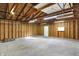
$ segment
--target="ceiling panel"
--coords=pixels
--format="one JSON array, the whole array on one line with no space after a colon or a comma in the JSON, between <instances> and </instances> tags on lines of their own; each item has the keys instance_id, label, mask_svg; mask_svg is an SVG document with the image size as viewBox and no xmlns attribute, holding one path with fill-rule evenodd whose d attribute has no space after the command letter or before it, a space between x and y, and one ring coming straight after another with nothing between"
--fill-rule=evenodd
<instances>
[{"instance_id":1,"label":"ceiling panel","mask_svg":"<svg viewBox=\"0 0 79 59\"><path fill-rule=\"evenodd\" d=\"M64 4L66 3L57 3L55 4L54 4L42 10L44 12L48 14L56 12L61 10L64 9L70 8L70 7L69 3ZM71 8L73 5L74 4L71 4ZM65 6L62 5L65 4ZM63 7L64 7L64 8L63 9Z\"/></svg>"},{"instance_id":2,"label":"ceiling panel","mask_svg":"<svg viewBox=\"0 0 79 59\"><path fill-rule=\"evenodd\" d=\"M39 9L43 7L48 4L50 3L40 3L35 6L34 7L34 8Z\"/></svg>"},{"instance_id":3,"label":"ceiling panel","mask_svg":"<svg viewBox=\"0 0 79 59\"><path fill-rule=\"evenodd\" d=\"M61 10L61 9L57 4L53 4L55 5L52 5L42 10L44 12L48 14Z\"/></svg>"}]
</instances>

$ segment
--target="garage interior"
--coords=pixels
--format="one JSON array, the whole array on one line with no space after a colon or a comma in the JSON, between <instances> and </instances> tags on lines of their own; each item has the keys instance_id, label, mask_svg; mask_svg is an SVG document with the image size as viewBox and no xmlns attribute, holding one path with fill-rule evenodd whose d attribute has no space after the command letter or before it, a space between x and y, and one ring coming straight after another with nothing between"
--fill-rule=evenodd
<instances>
[{"instance_id":1,"label":"garage interior","mask_svg":"<svg viewBox=\"0 0 79 59\"><path fill-rule=\"evenodd\" d=\"M70 55L74 56L78 56L79 54L79 4L77 3L0 3L0 55L7 56L18 56L16 55L21 56L64 56L62 55L66 56Z\"/></svg>"}]
</instances>

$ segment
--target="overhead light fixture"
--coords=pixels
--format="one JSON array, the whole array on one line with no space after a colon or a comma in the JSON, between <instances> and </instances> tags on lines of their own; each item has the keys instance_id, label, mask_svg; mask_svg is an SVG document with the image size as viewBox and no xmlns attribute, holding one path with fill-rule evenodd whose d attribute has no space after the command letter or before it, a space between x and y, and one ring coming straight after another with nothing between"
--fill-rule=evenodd
<instances>
[{"instance_id":1,"label":"overhead light fixture","mask_svg":"<svg viewBox=\"0 0 79 59\"><path fill-rule=\"evenodd\" d=\"M37 21L37 19L29 21L29 23L33 23Z\"/></svg>"},{"instance_id":2,"label":"overhead light fixture","mask_svg":"<svg viewBox=\"0 0 79 59\"><path fill-rule=\"evenodd\" d=\"M10 13L13 15L16 13L12 12Z\"/></svg>"},{"instance_id":3,"label":"overhead light fixture","mask_svg":"<svg viewBox=\"0 0 79 59\"><path fill-rule=\"evenodd\" d=\"M58 19L62 19L67 18L74 17L74 15L69 15L71 16L66 16L55 18Z\"/></svg>"},{"instance_id":4,"label":"overhead light fixture","mask_svg":"<svg viewBox=\"0 0 79 59\"><path fill-rule=\"evenodd\" d=\"M74 13L72 12L67 12L69 13L59 14L61 15L52 16L44 18L44 20L46 20L55 19L56 17L56 19L64 17L66 17L66 15L71 15ZM69 16L69 17L70 17L71 16Z\"/></svg>"},{"instance_id":5,"label":"overhead light fixture","mask_svg":"<svg viewBox=\"0 0 79 59\"><path fill-rule=\"evenodd\" d=\"M64 23L64 21L56 21L53 23Z\"/></svg>"},{"instance_id":6,"label":"overhead light fixture","mask_svg":"<svg viewBox=\"0 0 79 59\"><path fill-rule=\"evenodd\" d=\"M72 15L74 13L72 12L69 12L67 13L62 14L56 16L61 17L68 15Z\"/></svg>"},{"instance_id":7,"label":"overhead light fixture","mask_svg":"<svg viewBox=\"0 0 79 59\"><path fill-rule=\"evenodd\" d=\"M11 14L14 15L15 13L14 12L15 6L14 6L11 11Z\"/></svg>"},{"instance_id":8,"label":"overhead light fixture","mask_svg":"<svg viewBox=\"0 0 79 59\"><path fill-rule=\"evenodd\" d=\"M53 17L44 18L44 20L49 20L50 19L57 18L57 16L51 16Z\"/></svg>"},{"instance_id":9,"label":"overhead light fixture","mask_svg":"<svg viewBox=\"0 0 79 59\"><path fill-rule=\"evenodd\" d=\"M58 27L58 31L64 31L64 27Z\"/></svg>"}]
</instances>

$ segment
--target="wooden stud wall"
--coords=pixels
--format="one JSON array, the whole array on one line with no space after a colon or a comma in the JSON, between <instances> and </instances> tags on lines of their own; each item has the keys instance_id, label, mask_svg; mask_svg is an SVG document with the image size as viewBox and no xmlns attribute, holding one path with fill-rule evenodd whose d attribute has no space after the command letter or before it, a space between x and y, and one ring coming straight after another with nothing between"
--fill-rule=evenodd
<instances>
[{"instance_id":1,"label":"wooden stud wall","mask_svg":"<svg viewBox=\"0 0 79 59\"><path fill-rule=\"evenodd\" d=\"M64 22L65 31L64 32L60 31L61 32L57 31L57 29L60 23L61 25L60 21L59 23L55 23L49 24L49 36L61 37L64 38L75 39L79 39L79 21L77 20L72 20L68 21L64 21L63 24Z\"/></svg>"},{"instance_id":2,"label":"wooden stud wall","mask_svg":"<svg viewBox=\"0 0 79 59\"><path fill-rule=\"evenodd\" d=\"M4 21L1 21L1 25L0 23L1 29L0 27L1 31L0 30L1 33L0 38L3 42L4 40Z\"/></svg>"},{"instance_id":3,"label":"wooden stud wall","mask_svg":"<svg viewBox=\"0 0 79 59\"><path fill-rule=\"evenodd\" d=\"M43 36L44 34L44 26L43 25L39 25L37 28L37 32L39 36Z\"/></svg>"},{"instance_id":4,"label":"wooden stud wall","mask_svg":"<svg viewBox=\"0 0 79 59\"><path fill-rule=\"evenodd\" d=\"M19 38L29 36L33 36L38 35L37 31L37 27L40 25L34 24L29 24L21 22L12 21L6 20L0 20L0 41L4 41L2 42L8 41L15 40L15 38Z\"/></svg>"},{"instance_id":5,"label":"wooden stud wall","mask_svg":"<svg viewBox=\"0 0 79 59\"><path fill-rule=\"evenodd\" d=\"M49 24L48 23L49 29L49 37L58 37L65 38L78 40L79 38L79 20L75 19L76 20L67 20L63 22L54 22ZM44 25L40 25L38 28L38 35L42 35L43 37L44 29ZM58 26L62 24L63 23L64 25L64 30L65 28L64 32L60 31L58 31Z\"/></svg>"},{"instance_id":6,"label":"wooden stud wall","mask_svg":"<svg viewBox=\"0 0 79 59\"><path fill-rule=\"evenodd\" d=\"M15 40L15 38L19 38L29 36L35 36L40 35L38 36L43 36L44 30L44 26L43 25L33 24L29 24L21 22L18 22L6 20L0 20L0 41L4 41L2 42L8 41ZM56 37L60 37L65 38L74 39L78 40L79 38L79 20L67 20L69 21L65 21L63 22L65 29L65 31L63 32L58 31L57 29L60 24L61 26L61 23L60 22L56 23L52 23L48 24L49 28L49 36Z\"/></svg>"}]
</instances>

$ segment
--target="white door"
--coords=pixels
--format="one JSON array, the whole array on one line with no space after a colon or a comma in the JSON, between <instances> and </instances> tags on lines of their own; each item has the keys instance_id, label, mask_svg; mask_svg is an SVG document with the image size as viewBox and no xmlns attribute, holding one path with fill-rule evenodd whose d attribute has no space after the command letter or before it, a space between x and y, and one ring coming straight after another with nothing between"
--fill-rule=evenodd
<instances>
[{"instance_id":1,"label":"white door","mask_svg":"<svg viewBox=\"0 0 79 59\"><path fill-rule=\"evenodd\" d=\"M48 26L44 26L44 37L48 37Z\"/></svg>"}]
</instances>

